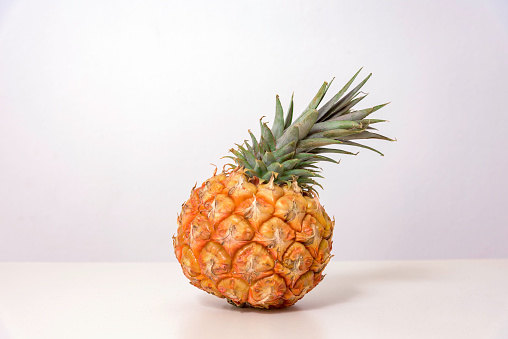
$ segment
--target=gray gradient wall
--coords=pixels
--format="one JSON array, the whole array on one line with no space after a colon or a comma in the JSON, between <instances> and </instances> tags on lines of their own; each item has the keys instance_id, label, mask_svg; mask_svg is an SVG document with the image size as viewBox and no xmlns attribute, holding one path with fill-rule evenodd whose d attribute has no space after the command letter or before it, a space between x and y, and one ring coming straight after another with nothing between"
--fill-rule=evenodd
<instances>
[{"instance_id":1,"label":"gray gradient wall","mask_svg":"<svg viewBox=\"0 0 508 339\"><path fill-rule=\"evenodd\" d=\"M195 182L201 182L212 174L211 162L220 166L232 143L244 141L249 128L258 133L258 120L263 114L271 121L275 105L275 94L279 94L285 108L294 90L297 112L303 109L324 80L336 77L332 90L336 90L363 65L363 75L375 73L366 86L365 106L391 101L376 117L391 120L380 128L398 142L371 142L385 153L384 157L363 150L355 157L343 157L339 166L324 164L325 190L319 195L328 212L335 216L334 259L431 259L508 257L508 144L506 99L508 71L508 7L504 1L280 1L232 2L218 1L43 1L2 1L0 8L0 261L173 261L171 238L176 229L176 215Z\"/></svg>"}]
</instances>

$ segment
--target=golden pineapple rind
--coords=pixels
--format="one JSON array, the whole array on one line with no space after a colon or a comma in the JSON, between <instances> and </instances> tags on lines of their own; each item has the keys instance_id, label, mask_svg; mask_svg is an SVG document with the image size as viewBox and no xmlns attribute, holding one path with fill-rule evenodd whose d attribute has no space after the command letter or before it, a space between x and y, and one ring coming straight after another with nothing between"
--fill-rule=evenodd
<instances>
[{"instance_id":1,"label":"golden pineapple rind","mask_svg":"<svg viewBox=\"0 0 508 339\"><path fill-rule=\"evenodd\" d=\"M261 308L279 308L291 306L317 285L323 279L322 272L330 259L331 241L334 224L316 198L302 193L298 187L256 183L245 175L242 170L238 169L212 176L198 188L193 189L178 218L178 230L173 239L175 253L185 275L193 285L220 298L226 298L231 304Z\"/></svg>"}]
</instances>

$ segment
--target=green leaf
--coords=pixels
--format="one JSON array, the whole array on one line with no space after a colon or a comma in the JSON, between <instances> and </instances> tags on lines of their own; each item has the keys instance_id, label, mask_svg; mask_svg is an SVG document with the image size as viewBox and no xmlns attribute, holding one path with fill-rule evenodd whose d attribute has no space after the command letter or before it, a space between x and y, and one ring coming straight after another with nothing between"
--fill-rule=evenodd
<instances>
[{"instance_id":1,"label":"green leaf","mask_svg":"<svg viewBox=\"0 0 508 339\"><path fill-rule=\"evenodd\" d=\"M294 168L297 164L301 162L301 160L299 159L293 159L286 161L282 163L283 167L284 167L284 171L290 170Z\"/></svg>"},{"instance_id":2,"label":"green leaf","mask_svg":"<svg viewBox=\"0 0 508 339\"><path fill-rule=\"evenodd\" d=\"M286 129L282 136L278 138L276 142L277 148L281 148L286 145L293 141L298 142L299 138L299 132L298 127L293 125Z\"/></svg>"},{"instance_id":3,"label":"green leaf","mask_svg":"<svg viewBox=\"0 0 508 339\"><path fill-rule=\"evenodd\" d=\"M253 149L254 149L256 157L259 153L260 154L259 144L258 144L257 140L254 135L251 131L252 130L248 130L249 133L251 137Z\"/></svg>"},{"instance_id":4,"label":"green leaf","mask_svg":"<svg viewBox=\"0 0 508 339\"><path fill-rule=\"evenodd\" d=\"M363 126L359 123L354 121L326 121L324 122L316 123L311 129L309 133L310 134L321 132L329 130L340 129L349 129L360 128Z\"/></svg>"},{"instance_id":5,"label":"green leaf","mask_svg":"<svg viewBox=\"0 0 508 339\"><path fill-rule=\"evenodd\" d=\"M256 164L256 159L254 155L250 152L244 148L240 145L237 145L240 150L249 164L250 166L250 168L254 168Z\"/></svg>"},{"instance_id":6,"label":"green leaf","mask_svg":"<svg viewBox=\"0 0 508 339\"><path fill-rule=\"evenodd\" d=\"M345 102L329 115L328 119L330 119L334 117L334 116L338 116L346 114L353 107L367 96L367 94L363 95L350 101L349 103Z\"/></svg>"},{"instance_id":7,"label":"green leaf","mask_svg":"<svg viewBox=\"0 0 508 339\"><path fill-rule=\"evenodd\" d=\"M238 158L232 156L226 155L228 156L224 156L220 159L225 158L227 158L232 159L234 163L235 164L230 164L232 163L228 164L234 167L232 168L236 168L238 166L233 165L236 164L238 165Z\"/></svg>"},{"instance_id":8,"label":"green leaf","mask_svg":"<svg viewBox=\"0 0 508 339\"><path fill-rule=\"evenodd\" d=\"M316 138L330 138L332 139L340 137L358 133L364 130L341 129L334 129L336 130L332 130L316 133L315 133L309 136L307 140L310 140Z\"/></svg>"},{"instance_id":9,"label":"green leaf","mask_svg":"<svg viewBox=\"0 0 508 339\"><path fill-rule=\"evenodd\" d=\"M315 161L304 161L306 162L301 162L298 168L303 169L313 168L315 170L311 170L317 172L321 170L323 170L322 169L314 165L315 164L319 162Z\"/></svg>"},{"instance_id":10,"label":"green leaf","mask_svg":"<svg viewBox=\"0 0 508 339\"><path fill-rule=\"evenodd\" d=\"M270 151L268 144L263 137L264 136L261 136L259 144L260 153L259 154L261 155L265 153L266 152Z\"/></svg>"},{"instance_id":11,"label":"green leaf","mask_svg":"<svg viewBox=\"0 0 508 339\"><path fill-rule=\"evenodd\" d=\"M243 167L247 169L251 168L250 167L250 166L247 161L238 157L234 158L235 161L238 165L239 166Z\"/></svg>"},{"instance_id":12,"label":"green leaf","mask_svg":"<svg viewBox=\"0 0 508 339\"><path fill-rule=\"evenodd\" d=\"M271 175L277 175L277 173L272 171L268 171L270 172L267 172L261 176L261 180L262 179L266 181L271 180L269 179L273 176Z\"/></svg>"},{"instance_id":13,"label":"green leaf","mask_svg":"<svg viewBox=\"0 0 508 339\"><path fill-rule=\"evenodd\" d=\"M250 145L247 140L244 140L244 144L246 145L248 151L254 154L255 153L253 149Z\"/></svg>"},{"instance_id":14,"label":"green leaf","mask_svg":"<svg viewBox=\"0 0 508 339\"><path fill-rule=\"evenodd\" d=\"M284 166L281 164L277 162L273 162L275 163L270 164L267 168L268 171L272 171L278 173L278 174L282 174L284 171Z\"/></svg>"},{"instance_id":15,"label":"green leaf","mask_svg":"<svg viewBox=\"0 0 508 339\"><path fill-rule=\"evenodd\" d=\"M328 83L326 82L324 82L322 86L320 88L315 96L309 104L306 110L306 111L312 109L316 109L319 105L321 101L325 95L329 87Z\"/></svg>"},{"instance_id":16,"label":"green leaf","mask_svg":"<svg viewBox=\"0 0 508 339\"><path fill-rule=\"evenodd\" d=\"M299 184L302 184L307 185L305 184L315 185L321 188L322 189L324 189L322 185L321 185L313 179L307 178L301 177L303 178L298 178L298 180L297 180Z\"/></svg>"},{"instance_id":17,"label":"green leaf","mask_svg":"<svg viewBox=\"0 0 508 339\"><path fill-rule=\"evenodd\" d=\"M377 139L390 141L394 141L394 140L387 137L379 134L366 131L364 131L353 135L349 135L344 137L339 138L342 140L347 140L366 139Z\"/></svg>"},{"instance_id":18,"label":"green leaf","mask_svg":"<svg viewBox=\"0 0 508 339\"><path fill-rule=\"evenodd\" d=\"M261 174L254 170L249 168L246 168L245 170L246 174L250 177L252 177L257 176L255 177L261 178Z\"/></svg>"},{"instance_id":19,"label":"green leaf","mask_svg":"<svg viewBox=\"0 0 508 339\"><path fill-rule=\"evenodd\" d=\"M313 126L315 122L319 113L315 114L315 113L312 112L316 110L307 108L293 123L292 126L294 126L301 122L305 120L306 121L305 124L307 124L309 120L313 120L312 124ZM313 118L314 114L316 115L316 118L315 119Z\"/></svg>"},{"instance_id":20,"label":"green leaf","mask_svg":"<svg viewBox=\"0 0 508 339\"><path fill-rule=\"evenodd\" d=\"M332 121L336 121L345 120L354 121L361 120L368 116L370 114L374 112L387 105L389 103L385 103L385 104L378 105L371 108L355 111L339 116L334 117L329 120Z\"/></svg>"},{"instance_id":21,"label":"green leaf","mask_svg":"<svg viewBox=\"0 0 508 339\"><path fill-rule=\"evenodd\" d=\"M274 151L276 149L276 145L274 137L271 131L268 127L266 123L261 122L261 119L260 122L262 137L267 143L270 150L270 151Z\"/></svg>"},{"instance_id":22,"label":"green leaf","mask_svg":"<svg viewBox=\"0 0 508 339\"><path fill-rule=\"evenodd\" d=\"M230 149L230 152L234 154L236 158L244 161L247 162L245 158L240 152L235 150L236 149Z\"/></svg>"},{"instance_id":23,"label":"green leaf","mask_svg":"<svg viewBox=\"0 0 508 339\"><path fill-rule=\"evenodd\" d=\"M308 152L319 154L322 153L335 153L351 155L356 155L359 153L353 153L348 151L337 149L328 148L324 148L318 147L319 148L315 148Z\"/></svg>"},{"instance_id":24,"label":"green leaf","mask_svg":"<svg viewBox=\"0 0 508 339\"><path fill-rule=\"evenodd\" d=\"M322 119L320 118L323 117L330 109L342 96L349 88L356 78L362 69L362 67L349 81L338 93L327 102L324 106L319 109L318 121Z\"/></svg>"},{"instance_id":25,"label":"green leaf","mask_svg":"<svg viewBox=\"0 0 508 339\"><path fill-rule=\"evenodd\" d=\"M271 130L274 138L276 139L280 137L282 135L284 128L284 124L283 111L279 98L278 94L276 97L276 109L274 121L273 125Z\"/></svg>"},{"instance_id":26,"label":"green leaf","mask_svg":"<svg viewBox=\"0 0 508 339\"><path fill-rule=\"evenodd\" d=\"M371 124L385 122L388 120L376 119L364 119L359 121L362 125L363 126L367 126Z\"/></svg>"},{"instance_id":27,"label":"green leaf","mask_svg":"<svg viewBox=\"0 0 508 339\"><path fill-rule=\"evenodd\" d=\"M328 162L337 163L339 162L335 160L328 157L319 155L312 153L300 153L301 156L297 157L300 159L305 160L309 160L317 162L325 161ZM351 152L346 152L349 153Z\"/></svg>"},{"instance_id":28,"label":"green leaf","mask_svg":"<svg viewBox=\"0 0 508 339\"><path fill-rule=\"evenodd\" d=\"M326 92L328 88L328 83L324 82L316 95L306 109L302 113L292 124L292 126L298 125L299 129L299 134L301 140L308 132L317 119L318 111L317 113L316 108L319 104ZM309 124L309 123L310 121L313 121ZM298 123L303 122L300 124Z\"/></svg>"},{"instance_id":29,"label":"green leaf","mask_svg":"<svg viewBox=\"0 0 508 339\"><path fill-rule=\"evenodd\" d=\"M356 94L361 88L368 80L371 77L372 73L371 73L358 85L345 96L341 99L331 106L327 113L325 114L318 120L319 122L328 120L328 119L338 107L343 107L344 102L345 103L347 104ZM351 119L345 119L348 120L353 120Z\"/></svg>"},{"instance_id":30,"label":"green leaf","mask_svg":"<svg viewBox=\"0 0 508 339\"><path fill-rule=\"evenodd\" d=\"M292 179L292 176L303 177L321 177L322 179L322 176L312 171L301 169L293 169L285 172L283 177L279 178L282 180L288 180Z\"/></svg>"},{"instance_id":31,"label":"green leaf","mask_svg":"<svg viewBox=\"0 0 508 339\"><path fill-rule=\"evenodd\" d=\"M293 98L294 94L293 92L291 99L288 111L287 112L286 119L285 117L284 129L286 129L290 127L292 123L293 109L294 104L293 102Z\"/></svg>"},{"instance_id":32,"label":"green leaf","mask_svg":"<svg viewBox=\"0 0 508 339\"><path fill-rule=\"evenodd\" d=\"M311 160L316 160L322 162L331 162L337 164L339 164L339 161L337 161L331 158L324 156L318 155L314 155L316 156L310 159ZM350 153L349 151L348 153Z\"/></svg>"},{"instance_id":33,"label":"green leaf","mask_svg":"<svg viewBox=\"0 0 508 339\"><path fill-rule=\"evenodd\" d=\"M281 163L282 163L293 158L295 154L295 152L290 152L292 153L289 153L278 158L275 160L277 161Z\"/></svg>"},{"instance_id":34,"label":"green leaf","mask_svg":"<svg viewBox=\"0 0 508 339\"><path fill-rule=\"evenodd\" d=\"M310 153L297 153L295 156L295 158L299 159L303 161L314 157L315 156L317 155Z\"/></svg>"},{"instance_id":35,"label":"green leaf","mask_svg":"<svg viewBox=\"0 0 508 339\"><path fill-rule=\"evenodd\" d=\"M354 142L350 141L343 141L343 144L346 145L359 147L367 149L375 152L381 155L382 156L384 156L384 154L377 150L371 147Z\"/></svg>"},{"instance_id":36,"label":"green leaf","mask_svg":"<svg viewBox=\"0 0 508 339\"><path fill-rule=\"evenodd\" d=\"M318 115L318 111L314 109L311 109L308 111L300 117L294 125L298 127L299 134L299 138L300 140L306 137L314 124L315 124Z\"/></svg>"},{"instance_id":37,"label":"green leaf","mask_svg":"<svg viewBox=\"0 0 508 339\"><path fill-rule=\"evenodd\" d=\"M250 169L250 165L244 160L240 159L237 159L236 161L238 165L245 168L246 169Z\"/></svg>"},{"instance_id":38,"label":"green leaf","mask_svg":"<svg viewBox=\"0 0 508 339\"><path fill-rule=\"evenodd\" d=\"M300 140L300 141L297 145L296 153L297 152L298 153L311 149L332 144L340 144L341 142L337 140L332 139L320 138L316 138L314 139L310 139Z\"/></svg>"},{"instance_id":39,"label":"green leaf","mask_svg":"<svg viewBox=\"0 0 508 339\"><path fill-rule=\"evenodd\" d=\"M263 157L262 161L264 162L266 166L268 166L276 161L275 157L274 157L272 152L266 152Z\"/></svg>"},{"instance_id":40,"label":"green leaf","mask_svg":"<svg viewBox=\"0 0 508 339\"><path fill-rule=\"evenodd\" d=\"M294 152L296 148L296 141L291 141L291 142L284 146L274 151L273 154L275 158L278 158L288 153Z\"/></svg>"},{"instance_id":41,"label":"green leaf","mask_svg":"<svg viewBox=\"0 0 508 339\"><path fill-rule=\"evenodd\" d=\"M255 165L254 170L258 173L263 173L267 172L267 168L264 163L260 160L256 159L256 167Z\"/></svg>"}]
</instances>

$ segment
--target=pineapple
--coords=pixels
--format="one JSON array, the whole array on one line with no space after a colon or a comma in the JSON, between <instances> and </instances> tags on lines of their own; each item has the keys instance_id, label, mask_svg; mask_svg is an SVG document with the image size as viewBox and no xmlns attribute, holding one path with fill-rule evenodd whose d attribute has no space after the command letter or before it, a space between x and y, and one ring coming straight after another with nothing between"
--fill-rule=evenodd
<instances>
[{"instance_id":1,"label":"pineapple","mask_svg":"<svg viewBox=\"0 0 508 339\"><path fill-rule=\"evenodd\" d=\"M311 102L299 117L293 121L293 97L284 118L282 106L277 95L275 118L271 128L260 119L261 136L258 140L250 131L251 143L246 141L235 149L231 149L233 163L225 166L222 173L217 174L217 168L212 176L197 188L193 187L189 200L183 204L181 214L177 217L178 229L173 241L175 253L185 275L191 284L232 304L240 307L277 308L291 306L317 285L324 278L323 271L331 257L332 239L334 224L319 202L316 186L323 187L315 180L322 177L316 164L322 161L338 163L322 153L356 154L345 150L328 147L338 145L362 147L381 154L378 150L354 141L360 139L392 140L372 132L372 124L385 121L365 118L387 104L359 110L351 109L367 95L359 91L371 75L346 94L360 71L358 71L342 89L318 110L319 105L331 83L325 82Z\"/></svg>"}]
</instances>

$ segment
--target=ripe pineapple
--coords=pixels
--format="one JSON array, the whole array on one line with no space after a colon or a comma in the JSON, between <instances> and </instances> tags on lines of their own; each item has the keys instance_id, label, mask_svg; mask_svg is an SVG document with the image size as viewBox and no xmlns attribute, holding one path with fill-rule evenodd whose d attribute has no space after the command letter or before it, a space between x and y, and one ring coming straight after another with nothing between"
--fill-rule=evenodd
<instances>
[{"instance_id":1,"label":"ripe pineapple","mask_svg":"<svg viewBox=\"0 0 508 339\"><path fill-rule=\"evenodd\" d=\"M366 96L359 91L371 75L344 96L358 74L359 70L346 85L322 107L318 107L330 85L325 82L303 113L293 122L293 98L285 118L277 95L275 118L271 129L261 120L261 136L259 140L249 131L253 143L246 141L236 149L231 149L233 163L220 174L215 173L199 187L193 189L178 218L178 232L173 238L175 253L185 275L193 285L207 292L226 299L233 305L261 308L278 308L291 306L317 285L323 278L323 270L331 258L332 238L334 223L319 202L315 186L322 187L312 178L321 177L316 163L323 161L339 163L322 153L355 154L348 151L323 146L340 145L363 147L381 154L376 149L354 142L358 139L391 139L369 131L374 128L369 125L385 121L364 118L387 104L379 105L368 109L352 110L354 106Z\"/></svg>"}]
</instances>

